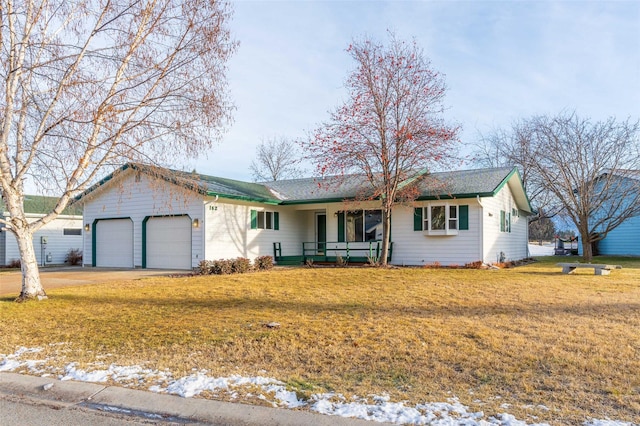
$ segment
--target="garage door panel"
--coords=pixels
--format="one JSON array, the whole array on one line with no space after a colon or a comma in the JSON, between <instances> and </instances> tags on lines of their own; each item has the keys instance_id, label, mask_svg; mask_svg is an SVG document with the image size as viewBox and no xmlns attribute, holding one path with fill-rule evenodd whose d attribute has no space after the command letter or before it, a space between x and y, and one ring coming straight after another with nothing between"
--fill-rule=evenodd
<instances>
[{"instance_id":1,"label":"garage door panel","mask_svg":"<svg viewBox=\"0 0 640 426\"><path fill-rule=\"evenodd\" d=\"M191 256L192 249L191 220L188 216L174 216L170 217L153 217L148 219L146 226L146 268L179 269L191 269L192 265Z\"/></svg>"},{"instance_id":2,"label":"garage door panel","mask_svg":"<svg viewBox=\"0 0 640 426\"><path fill-rule=\"evenodd\" d=\"M112 220L101 220L97 221L95 226L96 236L96 266L101 267L122 267L133 268L133 222L129 219L114 219Z\"/></svg>"}]
</instances>

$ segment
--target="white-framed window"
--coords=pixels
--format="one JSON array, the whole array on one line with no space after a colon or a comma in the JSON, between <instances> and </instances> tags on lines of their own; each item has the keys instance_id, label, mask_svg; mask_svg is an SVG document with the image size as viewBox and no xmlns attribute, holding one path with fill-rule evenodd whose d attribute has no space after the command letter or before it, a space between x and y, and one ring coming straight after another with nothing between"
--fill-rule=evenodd
<instances>
[{"instance_id":1,"label":"white-framed window","mask_svg":"<svg viewBox=\"0 0 640 426\"><path fill-rule=\"evenodd\" d=\"M257 228L260 229L273 229L273 212L267 211L258 211L257 214Z\"/></svg>"},{"instance_id":2,"label":"white-framed window","mask_svg":"<svg viewBox=\"0 0 640 426\"><path fill-rule=\"evenodd\" d=\"M501 210L500 213L500 232L505 232L510 233L511 231L511 212L506 212L508 211Z\"/></svg>"},{"instance_id":3,"label":"white-framed window","mask_svg":"<svg viewBox=\"0 0 640 426\"><path fill-rule=\"evenodd\" d=\"M260 229L275 230L279 230L279 213L271 211L265 211L251 210L251 229Z\"/></svg>"},{"instance_id":4,"label":"white-framed window","mask_svg":"<svg viewBox=\"0 0 640 426\"><path fill-rule=\"evenodd\" d=\"M442 204L432 204L424 207L423 218L424 218L423 229L424 232L429 235L456 235L459 228L459 206L446 203Z\"/></svg>"}]
</instances>

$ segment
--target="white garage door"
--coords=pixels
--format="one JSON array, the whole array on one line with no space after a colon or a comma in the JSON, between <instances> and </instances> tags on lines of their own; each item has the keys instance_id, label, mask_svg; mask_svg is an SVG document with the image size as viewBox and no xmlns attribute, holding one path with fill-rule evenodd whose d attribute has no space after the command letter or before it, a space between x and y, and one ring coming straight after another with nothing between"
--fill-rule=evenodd
<instances>
[{"instance_id":1,"label":"white garage door","mask_svg":"<svg viewBox=\"0 0 640 426\"><path fill-rule=\"evenodd\" d=\"M100 220L95 224L96 238L96 266L101 267L122 267L133 268L133 223L131 219L115 219L111 220Z\"/></svg>"},{"instance_id":2,"label":"white garage door","mask_svg":"<svg viewBox=\"0 0 640 426\"><path fill-rule=\"evenodd\" d=\"M192 265L191 256L192 249L191 230L191 219L187 216L175 216L171 217L155 217L148 220L146 226L146 268L174 269L191 269Z\"/></svg>"}]
</instances>

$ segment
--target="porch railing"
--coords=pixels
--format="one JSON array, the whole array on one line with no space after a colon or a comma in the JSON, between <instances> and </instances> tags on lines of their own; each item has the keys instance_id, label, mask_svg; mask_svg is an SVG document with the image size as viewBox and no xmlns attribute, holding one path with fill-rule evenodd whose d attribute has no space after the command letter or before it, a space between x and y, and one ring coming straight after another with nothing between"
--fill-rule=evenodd
<instances>
[{"instance_id":1,"label":"porch railing","mask_svg":"<svg viewBox=\"0 0 640 426\"><path fill-rule=\"evenodd\" d=\"M274 259L277 263L284 264L292 264L303 263L309 260L316 262L325 262L332 263L337 262L339 258L347 262L365 263L371 260L376 261L380 258L382 246L382 241L371 241L367 242L302 242L302 255L284 256L282 254L281 242L274 243ZM387 262L391 262L393 247L393 242L390 242L387 258Z\"/></svg>"}]
</instances>

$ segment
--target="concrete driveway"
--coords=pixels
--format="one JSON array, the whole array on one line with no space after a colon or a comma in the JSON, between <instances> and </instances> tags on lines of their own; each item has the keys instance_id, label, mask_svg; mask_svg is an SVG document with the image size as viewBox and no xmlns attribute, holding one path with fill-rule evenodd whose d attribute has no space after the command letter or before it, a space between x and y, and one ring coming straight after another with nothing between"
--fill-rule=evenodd
<instances>
[{"instance_id":1,"label":"concrete driveway","mask_svg":"<svg viewBox=\"0 0 640 426\"><path fill-rule=\"evenodd\" d=\"M189 274L189 271L179 270L137 269L105 268L89 267L52 267L40 269L41 280L45 291L61 287L135 279L145 277ZM0 271L0 296L18 296L21 290L22 280L21 272L19 271Z\"/></svg>"}]
</instances>

